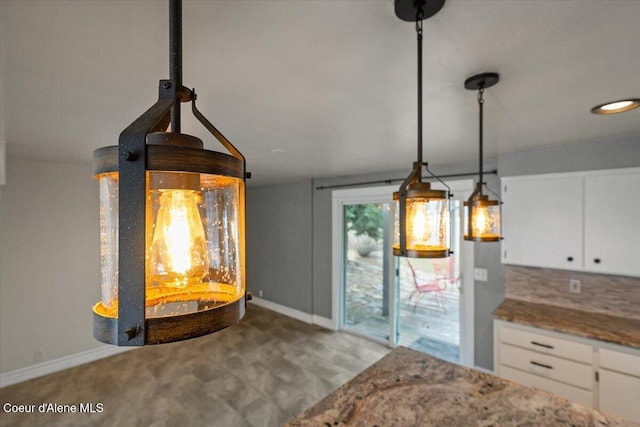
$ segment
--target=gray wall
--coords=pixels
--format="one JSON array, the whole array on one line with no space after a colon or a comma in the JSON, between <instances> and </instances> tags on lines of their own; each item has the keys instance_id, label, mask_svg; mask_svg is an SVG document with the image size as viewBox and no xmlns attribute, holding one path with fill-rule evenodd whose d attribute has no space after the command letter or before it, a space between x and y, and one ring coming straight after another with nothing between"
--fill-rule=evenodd
<instances>
[{"instance_id":1,"label":"gray wall","mask_svg":"<svg viewBox=\"0 0 640 427\"><path fill-rule=\"evenodd\" d=\"M500 243L474 243L474 267L487 269L488 278L487 282L474 281L474 343L475 365L492 371L493 365L493 320L492 313L503 300L505 293L505 274L504 267L500 261ZM500 194L500 187L499 177L495 175L487 175L484 180L492 191Z\"/></svg>"},{"instance_id":2,"label":"gray wall","mask_svg":"<svg viewBox=\"0 0 640 427\"><path fill-rule=\"evenodd\" d=\"M531 150L506 153L499 156L498 161L498 167L501 176L510 176L605 169L612 169L628 167L634 167L640 165L640 135L636 135L601 141L586 141L539 148Z\"/></svg>"},{"instance_id":3,"label":"gray wall","mask_svg":"<svg viewBox=\"0 0 640 427\"><path fill-rule=\"evenodd\" d=\"M247 244L247 289L257 297L262 290L262 298L307 313L312 313L312 194L311 179L302 182L247 188L247 222L246 226Z\"/></svg>"},{"instance_id":4,"label":"gray wall","mask_svg":"<svg viewBox=\"0 0 640 427\"><path fill-rule=\"evenodd\" d=\"M20 368L96 348L102 345L92 337L92 307L100 298L99 215L98 186L93 179L92 167L8 158L6 186L2 187L0 261L0 372L4 373Z\"/></svg>"}]
</instances>

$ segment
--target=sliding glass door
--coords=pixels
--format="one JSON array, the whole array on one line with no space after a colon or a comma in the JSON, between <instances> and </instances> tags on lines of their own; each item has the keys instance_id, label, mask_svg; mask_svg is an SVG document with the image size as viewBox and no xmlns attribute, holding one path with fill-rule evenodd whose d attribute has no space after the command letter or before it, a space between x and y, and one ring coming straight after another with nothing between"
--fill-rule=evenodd
<instances>
[{"instance_id":1,"label":"sliding glass door","mask_svg":"<svg viewBox=\"0 0 640 427\"><path fill-rule=\"evenodd\" d=\"M334 301L340 329L395 347L402 345L459 363L464 347L472 347L467 349L466 354L472 353L473 337L472 324L465 320L473 317L472 295L465 295L463 257L472 256L471 246L462 245L462 202L471 192L473 183L469 180L451 183L455 197L452 208L452 249L454 253L451 257L437 260L396 257L392 256L393 204L390 196L398 188L390 186L333 191L333 203ZM462 357L462 361L470 365L473 361Z\"/></svg>"},{"instance_id":2,"label":"sliding glass door","mask_svg":"<svg viewBox=\"0 0 640 427\"><path fill-rule=\"evenodd\" d=\"M391 207L390 203L360 203L343 205L344 244L343 253L344 270L343 303L343 326L354 331L386 341L390 339L390 326L389 307L391 299L389 295L389 281L391 265L389 254L391 248L389 242L389 215Z\"/></svg>"},{"instance_id":3,"label":"sliding glass door","mask_svg":"<svg viewBox=\"0 0 640 427\"><path fill-rule=\"evenodd\" d=\"M395 346L395 309L393 296L395 280L394 258L391 249L393 222L392 199L393 187L386 186L372 188L341 190L332 192L333 206L332 222L333 226L333 258L334 316L337 316L340 329L392 346Z\"/></svg>"}]
</instances>

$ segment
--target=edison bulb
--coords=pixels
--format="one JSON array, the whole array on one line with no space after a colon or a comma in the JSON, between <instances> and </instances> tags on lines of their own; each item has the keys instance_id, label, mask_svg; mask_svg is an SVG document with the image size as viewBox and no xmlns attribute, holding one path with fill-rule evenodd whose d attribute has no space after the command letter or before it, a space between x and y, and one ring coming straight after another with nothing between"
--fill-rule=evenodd
<instances>
[{"instance_id":1,"label":"edison bulb","mask_svg":"<svg viewBox=\"0 0 640 427\"><path fill-rule=\"evenodd\" d=\"M198 191L181 189L177 190L160 190L159 207L151 248L151 275L154 282L161 285L172 287L183 287L201 282L209 269L206 242L203 225L198 209L200 195Z\"/></svg>"},{"instance_id":2,"label":"edison bulb","mask_svg":"<svg viewBox=\"0 0 640 427\"><path fill-rule=\"evenodd\" d=\"M490 224L489 223L490 217L486 206L480 206L476 208L475 207L474 212L473 225L475 230L474 235L480 236L488 232L490 228Z\"/></svg>"},{"instance_id":3,"label":"edison bulb","mask_svg":"<svg viewBox=\"0 0 640 427\"><path fill-rule=\"evenodd\" d=\"M429 222L427 216L425 212L425 203L415 203L413 207L413 213L411 221L411 231L412 241L418 244L425 245L430 238L431 232Z\"/></svg>"}]
</instances>

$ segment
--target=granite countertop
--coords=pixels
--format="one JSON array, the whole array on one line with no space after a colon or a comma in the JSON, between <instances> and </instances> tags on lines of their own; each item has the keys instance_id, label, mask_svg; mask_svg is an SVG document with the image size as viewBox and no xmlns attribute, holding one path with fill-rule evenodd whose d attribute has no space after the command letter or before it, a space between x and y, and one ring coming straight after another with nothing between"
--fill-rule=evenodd
<instances>
[{"instance_id":1,"label":"granite countertop","mask_svg":"<svg viewBox=\"0 0 640 427\"><path fill-rule=\"evenodd\" d=\"M288 426L414 426L551 426L562 425L585 426L638 426L635 422L607 415L557 396L512 382L478 371L457 365L399 346L390 353L291 422Z\"/></svg>"},{"instance_id":2,"label":"granite countertop","mask_svg":"<svg viewBox=\"0 0 640 427\"><path fill-rule=\"evenodd\" d=\"M494 317L498 319L540 328L574 335L640 349L640 321L616 316L573 309L512 299L505 299L501 305L494 312Z\"/></svg>"}]
</instances>

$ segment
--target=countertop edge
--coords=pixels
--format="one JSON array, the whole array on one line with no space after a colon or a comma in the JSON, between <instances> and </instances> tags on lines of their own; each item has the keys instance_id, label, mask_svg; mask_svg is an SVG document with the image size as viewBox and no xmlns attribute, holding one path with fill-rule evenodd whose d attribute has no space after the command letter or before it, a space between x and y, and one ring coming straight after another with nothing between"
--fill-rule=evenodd
<instances>
[{"instance_id":1,"label":"countertop edge","mask_svg":"<svg viewBox=\"0 0 640 427\"><path fill-rule=\"evenodd\" d=\"M640 321L606 314L590 312L556 306L506 298L493 312L493 317L496 319L566 334L640 350Z\"/></svg>"}]
</instances>

